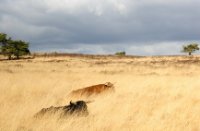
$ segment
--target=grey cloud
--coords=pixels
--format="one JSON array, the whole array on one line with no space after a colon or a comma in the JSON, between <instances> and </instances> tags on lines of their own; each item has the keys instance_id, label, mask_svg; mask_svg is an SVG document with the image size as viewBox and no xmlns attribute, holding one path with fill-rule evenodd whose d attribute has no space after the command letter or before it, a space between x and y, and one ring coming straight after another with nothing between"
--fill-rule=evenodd
<instances>
[{"instance_id":1,"label":"grey cloud","mask_svg":"<svg viewBox=\"0 0 200 131\"><path fill-rule=\"evenodd\" d=\"M167 43L176 47L181 46L187 41L199 41L200 28L199 24L200 20L200 3L196 0L187 0L183 2L179 0L164 2L157 0L143 0L139 1L133 0L115 1L109 0L106 2L94 0L87 0L71 2L68 0L59 0L64 4L56 3L56 0L49 0L49 4L47 0L40 1L38 0L33 1L33 0L26 1L26 0L17 1L11 0L0 0L0 31L8 33L13 37L30 41L32 50L54 50L79 52L98 53L103 53L114 52L121 49L126 50L131 54L141 54L136 51L141 49L142 54L165 54L170 53L170 49L160 52L158 48L165 49ZM165 47L163 44L165 41ZM109 51L108 48L112 48Z\"/></svg>"}]
</instances>

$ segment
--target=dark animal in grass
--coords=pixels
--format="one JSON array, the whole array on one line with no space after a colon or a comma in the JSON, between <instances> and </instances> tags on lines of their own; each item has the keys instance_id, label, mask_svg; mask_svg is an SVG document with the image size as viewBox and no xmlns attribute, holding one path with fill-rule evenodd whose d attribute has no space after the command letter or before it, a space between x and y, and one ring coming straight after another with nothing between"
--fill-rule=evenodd
<instances>
[{"instance_id":1,"label":"dark animal in grass","mask_svg":"<svg viewBox=\"0 0 200 131\"><path fill-rule=\"evenodd\" d=\"M55 115L55 114L59 116L60 117L64 118L68 116L87 116L89 113L87 107L87 103L91 103L89 101L87 102L81 100L79 101L74 102L70 101L70 104L65 106L55 107L52 106L48 108L44 108L39 111L35 116L36 118L46 116Z\"/></svg>"},{"instance_id":2,"label":"dark animal in grass","mask_svg":"<svg viewBox=\"0 0 200 131\"><path fill-rule=\"evenodd\" d=\"M70 93L70 96L84 96L88 97L92 95L96 95L101 94L107 92L113 92L115 91L114 86L112 83L108 82L104 83L106 84L100 84L87 87L75 90Z\"/></svg>"}]
</instances>

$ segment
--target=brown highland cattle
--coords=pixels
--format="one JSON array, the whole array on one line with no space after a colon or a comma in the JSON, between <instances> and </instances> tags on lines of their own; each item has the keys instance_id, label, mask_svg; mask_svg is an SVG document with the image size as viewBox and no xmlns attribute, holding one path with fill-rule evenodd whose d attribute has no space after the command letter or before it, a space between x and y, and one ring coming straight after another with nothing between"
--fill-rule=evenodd
<instances>
[{"instance_id":1,"label":"brown highland cattle","mask_svg":"<svg viewBox=\"0 0 200 131\"><path fill-rule=\"evenodd\" d=\"M87 87L75 90L70 93L71 96L83 96L88 97L94 95L102 94L104 91L104 93L107 92L114 92L115 88L114 90L114 85L112 83L108 82L104 83L106 84L100 84Z\"/></svg>"}]
</instances>

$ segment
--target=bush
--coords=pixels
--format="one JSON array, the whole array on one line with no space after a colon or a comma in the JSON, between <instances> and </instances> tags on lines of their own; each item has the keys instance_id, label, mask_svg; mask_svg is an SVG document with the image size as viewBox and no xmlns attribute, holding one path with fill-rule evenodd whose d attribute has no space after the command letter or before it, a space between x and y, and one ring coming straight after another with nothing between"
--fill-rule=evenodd
<instances>
[{"instance_id":1,"label":"bush","mask_svg":"<svg viewBox=\"0 0 200 131\"><path fill-rule=\"evenodd\" d=\"M120 56L125 56L126 54L126 52L124 51L120 52L116 52L115 55Z\"/></svg>"}]
</instances>

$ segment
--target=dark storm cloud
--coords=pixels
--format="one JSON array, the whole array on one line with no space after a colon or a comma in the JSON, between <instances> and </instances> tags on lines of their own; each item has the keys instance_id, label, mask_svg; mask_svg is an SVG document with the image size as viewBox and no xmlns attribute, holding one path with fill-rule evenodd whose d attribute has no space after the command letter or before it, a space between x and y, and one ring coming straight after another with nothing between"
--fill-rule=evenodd
<instances>
[{"instance_id":1,"label":"dark storm cloud","mask_svg":"<svg viewBox=\"0 0 200 131\"><path fill-rule=\"evenodd\" d=\"M56 50L72 52L97 53L111 53L120 50L125 50L131 54L169 54L178 48L181 48L181 45L187 43L185 42L199 41L200 27L200 2L197 0L188 0L184 1L176 0L170 0L165 2L157 0L143 0L139 1L133 0L110 0L106 1L88 0L76 0L72 1L68 0L45 0L41 1L37 0L21 0L17 1L13 0L0 0L0 31L9 34L14 38L23 39L30 41L32 50L51 51ZM167 48L175 46L173 51Z\"/></svg>"}]
</instances>

